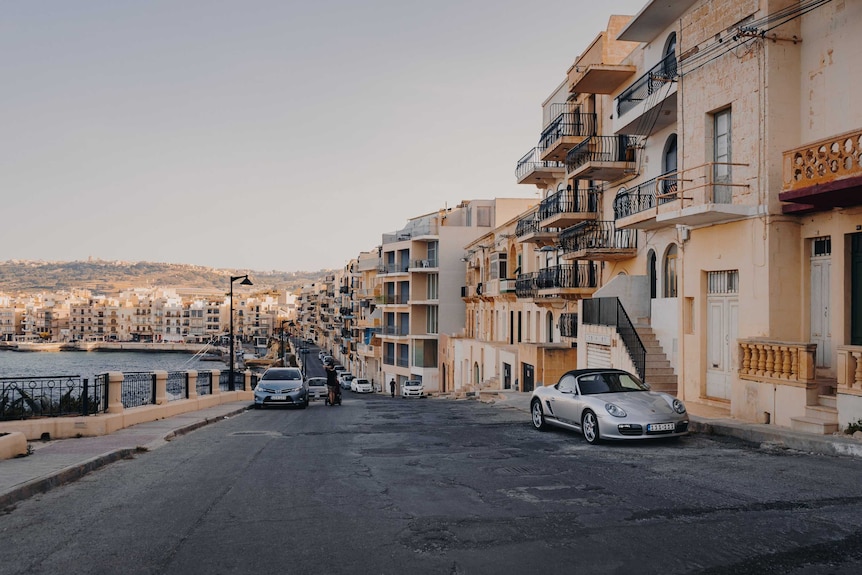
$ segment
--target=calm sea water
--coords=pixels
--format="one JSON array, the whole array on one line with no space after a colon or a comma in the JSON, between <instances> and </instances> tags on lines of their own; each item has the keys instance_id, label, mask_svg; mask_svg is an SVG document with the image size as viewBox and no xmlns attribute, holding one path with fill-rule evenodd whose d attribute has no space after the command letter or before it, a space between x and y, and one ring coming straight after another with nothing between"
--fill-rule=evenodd
<instances>
[{"instance_id":1,"label":"calm sea water","mask_svg":"<svg viewBox=\"0 0 862 575\"><path fill-rule=\"evenodd\" d=\"M111 371L119 371L188 370L193 369L197 370L226 369L226 365L220 361L201 361L187 353L136 352L120 351L115 352L81 351L51 352L23 352L0 350L0 377L54 376L59 375L79 375L91 380L95 374Z\"/></svg>"}]
</instances>

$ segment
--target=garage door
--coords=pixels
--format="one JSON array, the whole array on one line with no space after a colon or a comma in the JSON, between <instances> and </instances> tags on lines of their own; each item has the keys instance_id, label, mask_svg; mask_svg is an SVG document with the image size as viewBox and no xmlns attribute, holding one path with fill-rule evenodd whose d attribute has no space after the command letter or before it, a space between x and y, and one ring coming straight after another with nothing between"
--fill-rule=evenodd
<instances>
[{"instance_id":1,"label":"garage door","mask_svg":"<svg viewBox=\"0 0 862 575\"><path fill-rule=\"evenodd\" d=\"M611 368L611 350L610 346L595 344L587 344L587 368Z\"/></svg>"}]
</instances>

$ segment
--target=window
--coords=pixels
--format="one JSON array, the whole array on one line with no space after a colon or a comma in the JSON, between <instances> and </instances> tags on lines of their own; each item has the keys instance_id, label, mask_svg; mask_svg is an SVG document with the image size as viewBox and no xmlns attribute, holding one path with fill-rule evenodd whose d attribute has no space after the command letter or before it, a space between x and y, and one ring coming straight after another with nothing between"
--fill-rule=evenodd
<instances>
[{"instance_id":1,"label":"window","mask_svg":"<svg viewBox=\"0 0 862 575\"><path fill-rule=\"evenodd\" d=\"M678 292L677 277L677 249L676 245L670 245L665 256L663 286L663 297L668 298L677 297Z\"/></svg>"},{"instance_id":2,"label":"window","mask_svg":"<svg viewBox=\"0 0 862 575\"><path fill-rule=\"evenodd\" d=\"M713 202L728 204L732 202L732 194L730 184L732 180L731 161L732 163L731 144L731 110L727 109L713 114L713 158L714 162L713 171L714 186L713 191Z\"/></svg>"},{"instance_id":3,"label":"window","mask_svg":"<svg viewBox=\"0 0 862 575\"><path fill-rule=\"evenodd\" d=\"M426 291L426 300L435 300L439 299L439 274L428 274L427 278Z\"/></svg>"},{"instance_id":4,"label":"window","mask_svg":"<svg viewBox=\"0 0 862 575\"><path fill-rule=\"evenodd\" d=\"M438 333L438 306L427 306L426 328L426 332L430 334L434 334Z\"/></svg>"},{"instance_id":5,"label":"window","mask_svg":"<svg viewBox=\"0 0 862 575\"><path fill-rule=\"evenodd\" d=\"M484 227L491 227L492 223L492 212L490 206L478 206L476 210L477 218L477 226Z\"/></svg>"}]
</instances>

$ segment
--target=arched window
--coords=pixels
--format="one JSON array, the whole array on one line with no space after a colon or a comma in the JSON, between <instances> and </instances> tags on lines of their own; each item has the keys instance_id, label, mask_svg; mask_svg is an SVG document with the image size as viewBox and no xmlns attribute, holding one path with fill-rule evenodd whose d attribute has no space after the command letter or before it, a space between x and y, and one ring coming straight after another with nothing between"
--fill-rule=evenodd
<instances>
[{"instance_id":1,"label":"arched window","mask_svg":"<svg viewBox=\"0 0 862 575\"><path fill-rule=\"evenodd\" d=\"M667 250L665 256L663 270L663 297L668 298L672 298L677 297L678 292L677 275L677 246L673 243Z\"/></svg>"},{"instance_id":2,"label":"arched window","mask_svg":"<svg viewBox=\"0 0 862 575\"><path fill-rule=\"evenodd\" d=\"M478 362L474 363L474 384L478 385L480 382L480 372Z\"/></svg>"},{"instance_id":3,"label":"arched window","mask_svg":"<svg viewBox=\"0 0 862 575\"><path fill-rule=\"evenodd\" d=\"M664 72L667 77L672 77L676 75L677 69L676 51L677 43L677 37L675 32L672 32L668 37L665 43L665 47L663 53Z\"/></svg>"},{"instance_id":4,"label":"arched window","mask_svg":"<svg viewBox=\"0 0 862 575\"><path fill-rule=\"evenodd\" d=\"M677 172L678 164L677 134L671 134L666 141L662 158L662 175L674 174ZM662 195L675 194L677 191L677 178L674 176L666 179L661 179L661 187L657 192ZM672 200L672 197L665 197L661 203Z\"/></svg>"}]
</instances>

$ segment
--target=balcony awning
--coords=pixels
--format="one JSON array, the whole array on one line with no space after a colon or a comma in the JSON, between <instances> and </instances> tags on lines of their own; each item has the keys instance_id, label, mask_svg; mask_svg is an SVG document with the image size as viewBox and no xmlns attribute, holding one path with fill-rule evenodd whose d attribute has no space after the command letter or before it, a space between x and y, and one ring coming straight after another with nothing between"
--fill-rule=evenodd
<instances>
[{"instance_id":1,"label":"balcony awning","mask_svg":"<svg viewBox=\"0 0 862 575\"><path fill-rule=\"evenodd\" d=\"M783 213L790 214L797 214L829 210L833 208L843 208L862 205L862 174L837 180L823 182L809 186L779 193L779 200L789 203L783 206Z\"/></svg>"}]
</instances>

